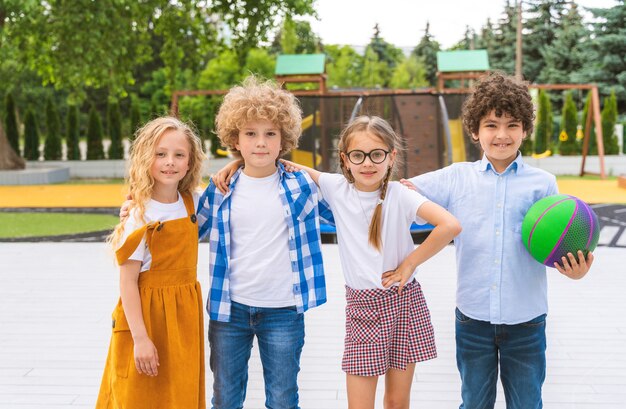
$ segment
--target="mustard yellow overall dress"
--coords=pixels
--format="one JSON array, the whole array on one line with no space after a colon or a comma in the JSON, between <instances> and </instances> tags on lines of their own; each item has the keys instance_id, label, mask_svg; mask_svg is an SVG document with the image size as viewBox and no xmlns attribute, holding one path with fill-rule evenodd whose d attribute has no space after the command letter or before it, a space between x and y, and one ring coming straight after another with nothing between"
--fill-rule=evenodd
<instances>
[{"instance_id":1,"label":"mustard yellow overall dress","mask_svg":"<svg viewBox=\"0 0 626 409\"><path fill-rule=\"evenodd\" d=\"M133 232L116 253L118 263L122 265L135 250L144 236L152 257L150 269L140 273L138 283L144 322L148 335L156 347L159 359L158 376L152 377L138 373L135 366L133 340L120 299L112 315L112 335L106 364L97 402L96 409L205 409L204 327L201 288L197 278L198 231L192 198L188 195L182 195L189 217L161 222L152 222Z\"/></svg>"}]
</instances>

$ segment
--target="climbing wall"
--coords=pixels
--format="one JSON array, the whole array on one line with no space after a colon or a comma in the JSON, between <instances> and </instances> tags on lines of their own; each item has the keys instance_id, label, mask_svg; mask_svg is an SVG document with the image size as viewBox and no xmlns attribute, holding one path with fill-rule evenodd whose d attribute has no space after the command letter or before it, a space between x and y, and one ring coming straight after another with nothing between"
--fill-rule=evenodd
<instances>
[{"instance_id":1,"label":"climbing wall","mask_svg":"<svg viewBox=\"0 0 626 409\"><path fill-rule=\"evenodd\" d=\"M444 145L440 134L438 105L437 96L425 94L423 95L397 95L393 97L395 110L397 114L397 123L396 130L404 139L406 148L405 157L405 176L411 177L444 167L443 156Z\"/></svg>"}]
</instances>

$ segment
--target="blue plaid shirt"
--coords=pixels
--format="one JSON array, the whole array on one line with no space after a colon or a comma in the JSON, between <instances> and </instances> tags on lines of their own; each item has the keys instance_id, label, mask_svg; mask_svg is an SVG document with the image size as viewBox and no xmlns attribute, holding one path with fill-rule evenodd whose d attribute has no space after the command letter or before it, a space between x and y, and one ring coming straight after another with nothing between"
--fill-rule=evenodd
<instances>
[{"instance_id":1,"label":"blue plaid shirt","mask_svg":"<svg viewBox=\"0 0 626 409\"><path fill-rule=\"evenodd\" d=\"M320 305L326 302L326 288L321 249L319 217L332 224L334 223L329 207L321 198L316 185L306 172L289 173L285 171L283 165L279 163L278 168L280 184L279 193L283 206L285 216L284 220L288 227L289 248L293 277L293 290L296 308L299 313ZM210 289L207 301L207 310L211 319L226 322L230 321L231 301L229 290L230 254L230 199L242 169L240 168L231 178L229 190L224 196L211 181L199 200L198 207L199 236L200 240L209 234L210 256Z\"/></svg>"}]
</instances>

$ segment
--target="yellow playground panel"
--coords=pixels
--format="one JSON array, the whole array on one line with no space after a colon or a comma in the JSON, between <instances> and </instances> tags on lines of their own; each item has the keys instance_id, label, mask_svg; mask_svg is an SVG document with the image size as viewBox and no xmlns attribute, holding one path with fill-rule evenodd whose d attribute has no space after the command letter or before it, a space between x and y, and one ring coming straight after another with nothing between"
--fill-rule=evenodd
<instances>
[{"instance_id":1,"label":"yellow playground panel","mask_svg":"<svg viewBox=\"0 0 626 409\"><path fill-rule=\"evenodd\" d=\"M452 119L447 121L448 123L450 132L452 148L452 162L462 162L467 161L467 158L465 144L465 137L464 137L462 121L461 119Z\"/></svg>"},{"instance_id":2,"label":"yellow playground panel","mask_svg":"<svg viewBox=\"0 0 626 409\"><path fill-rule=\"evenodd\" d=\"M291 153L291 159L292 161L305 166L313 168L317 167L322 161L322 156L314 152L301 149L294 149ZM301 127L303 132L304 132L313 126L314 122L316 126L320 126L321 124L320 112L316 110L315 114L311 114L303 118ZM313 157L315 154L315 163L313 163Z\"/></svg>"}]
</instances>

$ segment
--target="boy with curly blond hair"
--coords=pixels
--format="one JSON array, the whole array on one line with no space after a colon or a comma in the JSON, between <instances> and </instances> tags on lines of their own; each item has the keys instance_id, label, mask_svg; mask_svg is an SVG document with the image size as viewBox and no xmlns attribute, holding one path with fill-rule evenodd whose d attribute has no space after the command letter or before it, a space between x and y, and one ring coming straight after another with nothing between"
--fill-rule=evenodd
<instances>
[{"instance_id":1,"label":"boy with curly blond hair","mask_svg":"<svg viewBox=\"0 0 626 409\"><path fill-rule=\"evenodd\" d=\"M231 89L225 97L216 118L217 134L222 144L241 160L224 193L220 192L213 179L198 202L199 237L210 236L210 287L207 305L209 316L210 367L214 377L212 406L217 409L243 407L246 391L248 364L254 337L257 337L265 382L266 406L273 408L298 408L297 378L304 341L304 311L326 302L326 290L321 251L319 216L332 223L332 215L320 198L316 185L305 172L288 173L277 160L296 146L301 133L301 110L294 96L271 82L262 82L250 76L242 84Z\"/></svg>"},{"instance_id":2,"label":"boy with curly blond hair","mask_svg":"<svg viewBox=\"0 0 626 409\"><path fill-rule=\"evenodd\" d=\"M463 106L463 123L473 142L479 144L484 153L481 161L455 163L445 168L412 178L410 182L427 198L445 208L461 222L463 230L455 239L457 261L456 332L456 349L457 365L462 381L462 409L486 409L495 407L496 385L499 371L508 409L537 409L543 407L541 391L546 372L546 317L548 309L546 268L531 257L524 247L521 237L522 220L532 204L544 197L558 193L555 176L525 164L519 151L522 141L532 134L534 111L527 84L495 71L482 78ZM590 252L586 260L582 251L576 257L570 253L554 266L559 272L572 279L582 278L588 271L594 259Z\"/></svg>"}]
</instances>

